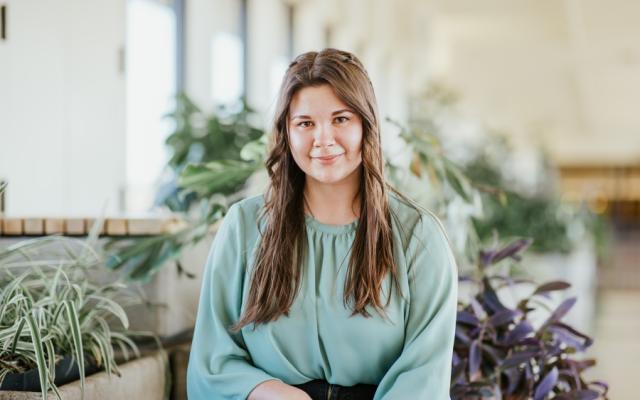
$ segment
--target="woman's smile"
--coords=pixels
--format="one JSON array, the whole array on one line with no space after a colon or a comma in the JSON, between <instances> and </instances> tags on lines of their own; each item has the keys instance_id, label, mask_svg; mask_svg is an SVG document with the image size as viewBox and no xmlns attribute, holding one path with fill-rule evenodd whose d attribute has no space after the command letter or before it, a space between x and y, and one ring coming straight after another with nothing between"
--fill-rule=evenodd
<instances>
[{"instance_id":1,"label":"woman's smile","mask_svg":"<svg viewBox=\"0 0 640 400\"><path fill-rule=\"evenodd\" d=\"M332 164L338 160L344 153L339 154L320 157L314 157L313 159L318 162L324 165L327 165Z\"/></svg>"}]
</instances>

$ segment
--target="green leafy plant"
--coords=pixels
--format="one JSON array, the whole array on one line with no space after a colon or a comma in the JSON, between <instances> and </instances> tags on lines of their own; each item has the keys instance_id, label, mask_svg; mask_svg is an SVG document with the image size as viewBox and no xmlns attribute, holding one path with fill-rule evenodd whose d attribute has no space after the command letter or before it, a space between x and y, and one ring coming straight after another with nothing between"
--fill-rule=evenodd
<instances>
[{"instance_id":1,"label":"green leafy plant","mask_svg":"<svg viewBox=\"0 0 640 400\"><path fill-rule=\"evenodd\" d=\"M220 107L213 115L207 115L183 93L177 96L176 110L167 115L175 121L176 129L166 140L172 154L168 166L175 174L174 178L159 194L159 202L180 213L181 222L168 232L159 235L134 237L113 237L106 243L105 248L110 254L106 264L109 269L121 272L128 280L146 282L167 262L175 261L179 272L192 276L181 264L179 258L184 249L201 241L216 225L233 201L237 200L248 179L255 173L263 168L262 162L266 153L266 136L263 131L255 127L256 114L244 100L234 106Z\"/></svg>"},{"instance_id":2,"label":"green leafy plant","mask_svg":"<svg viewBox=\"0 0 640 400\"><path fill-rule=\"evenodd\" d=\"M188 211L191 205L199 199L197 193L191 192L186 193L180 189L178 179L186 168L194 168L188 166L198 164L205 164L215 167L215 162L230 163L243 161L240 155L242 149L250 142L256 141L265 133L257 127L258 117L254 110L248 106L244 98L235 104L218 107L214 113L206 114L184 93L179 93L176 97L176 109L165 116L174 122L175 129L167 138L165 142L171 154L167 167L172 171L170 179L158 193L157 203L165 205L175 211ZM226 186L220 190L226 192L233 192L239 190L242 181L232 178L226 179ZM235 168L227 168L220 166L227 171L237 172Z\"/></svg>"},{"instance_id":3,"label":"green leafy plant","mask_svg":"<svg viewBox=\"0 0 640 400\"><path fill-rule=\"evenodd\" d=\"M91 274L103 261L103 257L95 249L97 224L86 241L59 236L49 236L19 242L0 251L0 384L12 374L22 374L37 368L42 396L45 400L50 389L60 399L56 381L56 367L61 360L70 356L74 365L78 368L83 396L85 383L85 368L89 365L119 375L114 348L119 349L125 359L129 359L131 353L139 357L139 349L131 338L134 332L127 331L129 321L123 307L140 301L121 281L102 285L92 281Z\"/></svg>"},{"instance_id":4,"label":"green leafy plant","mask_svg":"<svg viewBox=\"0 0 640 400\"><path fill-rule=\"evenodd\" d=\"M126 279L143 282L149 281L155 272L169 261L175 261L179 270L189 276L192 275L180 265L179 258L185 248L201 241L216 225L223 217L231 204L241 196L240 191L245 185L249 177L263 168L262 160L266 151L266 143L263 137L248 143L238 151L241 159L217 160L202 164L189 164L183 171L178 180L179 188L179 196L185 198L189 196L194 199L194 206L190 213L182 213L180 223L169 232L158 235L151 236L112 238L104 245L109 254L106 265L113 270L120 271Z\"/></svg>"},{"instance_id":5,"label":"green leafy plant","mask_svg":"<svg viewBox=\"0 0 640 400\"><path fill-rule=\"evenodd\" d=\"M224 204L209 200L201 202L196 217L184 215L177 226L169 232L151 236L129 237L115 237L108 240L105 245L105 249L109 254L105 265L110 269L119 272L126 279L130 281L148 282L156 272L168 262L175 261L179 272L190 277L194 276L183 268L178 259L185 248L201 241L222 217L228 207Z\"/></svg>"},{"instance_id":6,"label":"green leafy plant","mask_svg":"<svg viewBox=\"0 0 640 400\"><path fill-rule=\"evenodd\" d=\"M386 176L388 181L402 192L407 194L423 206L432 210L442 217L451 217L454 209L460 215L455 222L455 227L463 239L461 244L453 249L471 265L481 243L471 217L474 211L482 207L482 193L501 201L505 198L503 191L498 187L476 182L468 177L462 167L448 157L439 139L421 125L404 125L392 120L388 119L399 131L399 137L404 143L404 152L409 161L406 165L394 157L385 155Z\"/></svg>"},{"instance_id":7,"label":"green leafy plant","mask_svg":"<svg viewBox=\"0 0 640 400\"><path fill-rule=\"evenodd\" d=\"M523 193L514 187L505 180L496 161L484 153L480 153L464 166L465 175L469 176L473 181L485 185L504 188L504 196L501 200L493 196L483 196L484 214L482 218L475 218L473 222L479 236L483 240L490 240L495 232L502 236L523 235L535 239L531 250L538 252L569 252L574 247L569 235L571 220L579 217L567 212L570 206L561 202L559 193L552 189L556 186L552 180L552 167L547 160L544 167L548 172L544 174L545 180L539 184L545 189L538 190L534 193ZM510 151L505 141L495 137L494 145L499 145L502 153L506 154Z\"/></svg>"},{"instance_id":8,"label":"green leafy plant","mask_svg":"<svg viewBox=\"0 0 640 400\"><path fill-rule=\"evenodd\" d=\"M571 235L571 224L581 223L600 242L606 241L605 230L599 228L604 221L594 221L596 217L575 205L562 201L555 176L554 167L541 149L535 151L536 157L536 176L535 183L521 184L531 178L523 173L518 174L510 169L505 162L515 151L506 136L477 125L479 131L475 136L483 139L466 147L464 159L457 162L459 169L480 191L482 208L482 216L469 216L480 243L488 243L496 233L501 237L526 236L534 239L531 250L538 253L553 252L567 253L574 248L575 243ZM411 126L437 140L446 139L452 126L456 126L466 120L456 107L460 96L449 87L433 82L411 101ZM409 143L416 142L418 136L409 136Z\"/></svg>"}]
</instances>

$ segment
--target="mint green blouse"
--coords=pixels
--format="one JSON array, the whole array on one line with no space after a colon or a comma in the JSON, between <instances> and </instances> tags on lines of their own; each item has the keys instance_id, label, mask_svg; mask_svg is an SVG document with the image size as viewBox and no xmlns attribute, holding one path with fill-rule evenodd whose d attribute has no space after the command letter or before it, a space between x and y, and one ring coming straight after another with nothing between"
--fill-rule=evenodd
<instances>
[{"instance_id":1,"label":"mint green blouse","mask_svg":"<svg viewBox=\"0 0 640 400\"><path fill-rule=\"evenodd\" d=\"M296 297L288 315L267 324L245 326L238 334L231 334L227 328L239 319L249 291L250 273L259 243L258 214L264 200L263 195L247 198L231 206L214 239L206 264L187 374L188 396L191 400L208 399L245 399L254 388L263 381L274 379L293 385L317 379L344 386L362 383L379 385L373 399L449 399L449 390L457 304L457 275L456 264L443 227L432 213L417 210L392 193L389 200L392 217L394 252L403 298L395 289L386 310L388 320L382 317L371 307L371 317L355 316L343 304L343 287L358 220L345 225L327 225L306 215L307 251L300 291ZM385 303L392 281L388 275L382 292Z\"/></svg>"}]
</instances>

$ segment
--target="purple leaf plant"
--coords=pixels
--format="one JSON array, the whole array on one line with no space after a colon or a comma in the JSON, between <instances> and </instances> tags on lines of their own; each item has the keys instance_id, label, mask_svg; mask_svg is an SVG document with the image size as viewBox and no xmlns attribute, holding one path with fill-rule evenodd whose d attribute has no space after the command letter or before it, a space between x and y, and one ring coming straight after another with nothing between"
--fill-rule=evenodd
<instances>
[{"instance_id":1,"label":"purple leaf plant","mask_svg":"<svg viewBox=\"0 0 640 400\"><path fill-rule=\"evenodd\" d=\"M515 308L506 307L497 295L497 280L513 286L524 282L491 273L490 267L506 259L520 260L522 254L531 243L531 239L518 239L499 249L480 251L478 259L478 277L461 276L461 282L477 286L467 305L459 302L452 368L451 400L501 399L510 400L534 399L575 400L607 399L608 385L600 381L587 382L582 376L583 371L596 364L594 359L576 359L575 354L584 352L594 342L591 338L561 321L576 302L576 298L572 297L562 301L536 329L530 321L529 314L541 306L535 297L548 297L549 293L566 290L570 285L562 280L541 284L527 297L521 299Z\"/></svg>"}]
</instances>

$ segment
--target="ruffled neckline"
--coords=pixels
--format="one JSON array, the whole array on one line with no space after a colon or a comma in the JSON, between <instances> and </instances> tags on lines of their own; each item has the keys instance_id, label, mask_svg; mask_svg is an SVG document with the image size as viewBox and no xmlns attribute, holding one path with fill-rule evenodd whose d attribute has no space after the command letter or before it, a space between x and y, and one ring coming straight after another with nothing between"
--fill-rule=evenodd
<instances>
[{"instance_id":1,"label":"ruffled neckline","mask_svg":"<svg viewBox=\"0 0 640 400\"><path fill-rule=\"evenodd\" d=\"M326 233L334 234L338 234L347 233L355 231L359 223L359 218L347 224L341 225L334 225L322 223L311 216L305 213L305 220L307 227Z\"/></svg>"}]
</instances>

